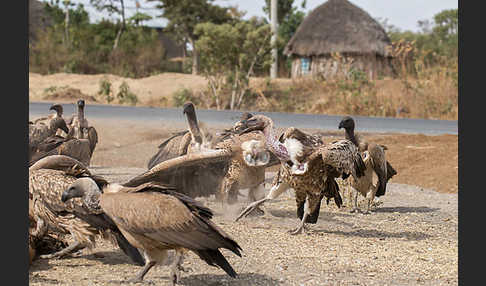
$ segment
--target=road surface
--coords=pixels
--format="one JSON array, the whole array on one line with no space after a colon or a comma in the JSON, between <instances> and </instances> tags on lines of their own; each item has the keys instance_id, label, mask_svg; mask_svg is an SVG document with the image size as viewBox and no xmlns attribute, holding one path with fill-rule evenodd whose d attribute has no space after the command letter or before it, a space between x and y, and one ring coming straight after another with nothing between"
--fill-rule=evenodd
<instances>
[{"instance_id":1,"label":"road surface","mask_svg":"<svg viewBox=\"0 0 486 286\"><path fill-rule=\"evenodd\" d=\"M359 131L363 132L384 133L390 132L414 134L436 135L445 134L458 134L458 124L457 120L435 120L396 118L375 117L353 116L358 126ZM160 108L107 105L90 104L85 106L85 114L87 118L101 118L127 120L133 120L150 121L155 122L159 121L165 124L176 123L178 124L186 122L181 108ZM298 128L316 128L327 130L337 131L342 116L315 114L298 114L275 112L254 112L254 114L263 114L272 118L276 126L284 128L292 126ZM223 111L198 109L197 112L198 119L214 127L227 127L232 125L240 116L243 111L239 111L221 110ZM52 102L29 102L29 119L36 118L50 113L49 108ZM76 111L75 104L63 104L65 116L69 116Z\"/></svg>"}]
</instances>

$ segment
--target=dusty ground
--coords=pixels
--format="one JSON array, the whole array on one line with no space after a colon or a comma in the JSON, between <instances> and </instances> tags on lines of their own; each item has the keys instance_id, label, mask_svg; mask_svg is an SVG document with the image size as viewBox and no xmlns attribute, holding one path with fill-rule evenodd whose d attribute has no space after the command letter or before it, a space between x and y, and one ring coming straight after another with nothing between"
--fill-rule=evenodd
<instances>
[{"instance_id":1,"label":"dusty ground","mask_svg":"<svg viewBox=\"0 0 486 286\"><path fill-rule=\"evenodd\" d=\"M323 205L318 223L312 226L308 234L292 236L285 232L298 223L295 213L295 203L292 192L282 195L279 199L264 206L266 216L246 218L236 222L232 221L239 208L225 210L211 198L202 200L216 212L214 220L240 244L243 250L243 258L238 257L227 251L222 251L239 275L237 279L229 278L222 270L209 266L190 253L183 265L193 270L182 274L181 285L385 285L458 285L458 252L457 155L458 137L449 135L441 136L382 134L365 134L366 138L386 145L388 158L399 173L392 180L386 193L372 215L350 214L347 206L338 210L332 201L329 206ZM92 159L92 171L114 182L123 182L145 170L148 159L155 153L157 146L170 132L180 130L181 126L164 127L159 124L149 124L90 120L91 124L97 128L100 140ZM117 285L132 277L141 268L132 264L122 252L108 243L101 241L93 252L104 257L96 257L91 253L84 253L79 257L48 260L35 260L29 271L29 285ZM168 266L161 266L150 271L141 285L169 285ZM342 137L341 133L320 130L321 134L329 138Z\"/></svg>"}]
</instances>

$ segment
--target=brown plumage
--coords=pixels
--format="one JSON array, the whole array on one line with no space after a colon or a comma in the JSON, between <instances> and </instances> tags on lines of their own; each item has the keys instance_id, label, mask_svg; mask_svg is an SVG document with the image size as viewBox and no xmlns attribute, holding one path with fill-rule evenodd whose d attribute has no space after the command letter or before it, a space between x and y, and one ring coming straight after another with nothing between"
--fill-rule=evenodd
<instances>
[{"instance_id":1,"label":"brown plumage","mask_svg":"<svg viewBox=\"0 0 486 286\"><path fill-rule=\"evenodd\" d=\"M79 139L70 137L66 138L61 136L56 135L48 138L38 145L37 149L32 155L29 162L29 166L31 166L39 160L48 156L55 155L65 155L73 158L81 162L86 166L90 166L90 161L92 157L92 148L91 150L92 142L88 139Z\"/></svg>"},{"instance_id":2,"label":"brown plumage","mask_svg":"<svg viewBox=\"0 0 486 286\"><path fill-rule=\"evenodd\" d=\"M61 257L74 251L86 247L91 248L95 247L96 237L100 235L110 241L116 241L121 249L138 264L143 264L144 260L136 249L128 243L111 219L102 213L94 214L86 212L80 200L73 200L67 203L61 202L61 195L77 178L92 178L101 188L109 182L98 176L91 175L88 169L80 162L70 157L61 155L44 157L29 168L29 216L35 220L36 228L32 233L33 238L42 239L46 233L54 233L61 237L70 234L74 240L72 244L58 252L41 256L43 258Z\"/></svg>"},{"instance_id":3,"label":"brown plumage","mask_svg":"<svg viewBox=\"0 0 486 286\"><path fill-rule=\"evenodd\" d=\"M386 146L376 144L362 139L359 135L354 133L355 123L353 118L349 116L344 116L337 127L345 129L345 138L351 141L358 147L360 152L367 152L366 154L368 163L367 168L373 171L378 178L378 182L377 186L372 186L372 174L368 170L367 175L357 180L350 180L351 187L354 189L355 195L352 212L358 211L357 200L358 192L367 198L367 209L365 213L370 213L370 206L375 196L379 197L386 193L386 187L388 180L398 173L397 172L386 159L385 152Z\"/></svg>"},{"instance_id":4,"label":"brown plumage","mask_svg":"<svg viewBox=\"0 0 486 286\"><path fill-rule=\"evenodd\" d=\"M334 178L350 176L359 177L364 175L364 163L356 147L348 140L340 140L325 145L320 138L307 134L295 128L288 128L279 141L273 130L273 121L268 117L258 114L246 122L248 130L263 129L266 139L267 148L281 160L281 167L274 179L272 187L266 198L251 204L238 216L237 220L246 215L256 206L275 198L289 188L293 188L296 194L297 214L301 221L298 227L290 233L297 234L303 231L306 223L316 223L319 215L321 199L325 196L328 202L332 197L339 208L343 204L339 192L339 188Z\"/></svg>"},{"instance_id":5,"label":"brown plumage","mask_svg":"<svg viewBox=\"0 0 486 286\"><path fill-rule=\"evenodd\" d=\"M98 135L96 130L93 126L89 125L88 121L85 117L85 111L84 113L85 104L85 100L81 99L77 101L77 105L78 109L76 114L74 114L71 118L66 121L69 127L69 131L68 138L87 139L89 140L89 145L91 154L93 153L96 146L98 142Z\"/></svg>"},{"instance_id":6,"label":"brown plumage","mask_svg":"<svg viewBox=\"0 0 486 286\"><path fill-rule=\"evenodd\" d=\"M240 246L227 234L211 221L212 211L191 198L180 193L175 189L168 186L150 182L131 188L115 184L108 185L102 194L98 185L92 180L88 178L82 178L70 185L62 195L62 201L66 202L73 198L80 197L88 211L95 212L103 212L112 219L130 243L143 252L146 260L145 266L132 281L141 281L150 268L166 259L168 250L174 249L177 255L171 270L172 283L177 283L179 278L179 271L183 253L188 250L192 251L211 266L217 266L224 270L230 277L236 277L236 273L224 256L220 253L219 248L226 248L241 257Z\"/></svg>"},{"instance_id":7,"label":"brown plumage","mask_svg":"<svg viewBox=\"0 0 486 286\"><path fill-rule=\"evenodd\" d=\"M66 124L65 120L59 115L59 111L62 116L62 106L60 110L58 105L54 105L50 107L50 110L55 110L58 112L56 114L52 114L46 117L38 118L33 122L29 122L29 161L34 153L38 150L38 146L44 142L48 138L55 135L58 130L61 130L67 133L69 132L68 126Z\"/></svg>"}]
</instances>

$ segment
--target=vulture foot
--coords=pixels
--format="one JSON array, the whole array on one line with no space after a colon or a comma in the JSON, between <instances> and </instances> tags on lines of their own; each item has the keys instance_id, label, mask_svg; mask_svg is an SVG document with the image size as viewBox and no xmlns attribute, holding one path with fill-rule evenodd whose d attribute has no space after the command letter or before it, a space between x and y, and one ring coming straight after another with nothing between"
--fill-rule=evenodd
<instances>
[{"instance_id":1,"label":"vulture foot","mask_svg":"<svg viewBox=\"0 0 486 286\"><path fill-rule=\"evenodd\" d=\"M296 229L290 230L289 229L289 233L292 235L295 235L303 233L306 234L308 230L308 228L305 224L304 224L299 225Z\"/></svg>"},{"instance_id":2,"label":"vulture foot","mask_svg":"<svg viewBox=\"0 0 486 286\"><path fill-rule=\"evenodd\" d=\"M42 255L38 256L42 259L61 258L78 250L85 248L85 245L78 242L76 242L57 252L49 254Z\"/></svg>"},{"instance_id":3,"label":"vulture foot","mask_svg":"<svg viewBox=\"0 0 486 286\"><path fill-rule=\"evenodd\" d=\"M181 271L186 272L188 272L190 268L185 269L182 265L183 260L183 256L182 252L180 252L176 251L176 255L174 259L174 261L171 266L170 275L171 281L171 285L174 286L179 283L180 279L180 273Z\"/></svg>"},{"instance_id":4,"label":"vulture foot","mask_svg":"<svg viewBox=\"0 0 486 286\"><path fill-rule=\"evenodd\" d=\"M134 278L127 280L128 283L137 283L142 282L145 275L156 263L155 261L150 261L146 263L144 267Z\"/></svg>"},{"instance_id":5,"label":"vulture foot","mask_svg":"<svg viewBox=\"0 0 486 286\"><path fill-rule=\"evenodd\" d=\"M237 221L243 217L245 217L247 216L260 205L264 203L264 202L268 200L269 199L266 198L259 200L252 203L245 208L238 216L235 220L236 221Z\"/></svg>"}]
</instances>

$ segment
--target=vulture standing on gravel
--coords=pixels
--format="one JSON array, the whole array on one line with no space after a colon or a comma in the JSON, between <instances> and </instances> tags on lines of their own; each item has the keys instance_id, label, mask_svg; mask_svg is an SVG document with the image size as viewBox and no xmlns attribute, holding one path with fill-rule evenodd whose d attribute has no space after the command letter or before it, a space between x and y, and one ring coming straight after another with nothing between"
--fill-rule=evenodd
<instances>
[{"instance_id":1,"label":"vulture standing on gravel","mask_svg":"<svg viewBox=\"0 0 486 286\"><path fill-rule=\"evenodd\" d=\"M239 135L232 129L225 130L225 135L213 136L206 128L199 128L194 105L190 101L184 105L183 110L189 126L188 130L174 135L159 146L159 152L149 161L149 167L153 168L157 163L183 155L204 152L208 153L212 150L230 149L237 145L242 148L242 152L235 153L235 156L223 158L219 161L202 161L197 165L186 166L175 173L166 174L167 178L159 179L159 181L177 186L185 192L190 197L215 195L225 203L235 203L240 189L249 188L249 201L256 200L255 193L257 189L264 181L266 168L270 153L265 150L263 133L259 131ZM252 157L256 158L254 164L247 164L244 158L245 155L249 161Z\"/></svg>"},{"instance_id":2,"label":"vulture standing on gravel","mask_svg":"<svg viewBox=\"0 0 486 286\"><path fill-rule=\"evenodd\" d=\"M61 257L68 254L86 247L90 249L95 246L95 238L99 235L110 241L116 241L119 247L136 263L140 265L144 265L144 260L138 250L128 243L127 239L122 234L111 219L101 212L86 212L82 200L73 200L68 203L61 202L62 193L79 178L89 178L101 188L109 183L99 176L91 175L87 168L80 162L70 157L62 155L54 155L41 159L29 168L29 216L34 219L37 228L30 234L40 240L47 233L54 233L61 236L70 234L75 242L55 253L41 256L43 258Z\"/></svg>"},{"instance_id":3,"label":"vulture standing on gravel","mask_svg":"<svg viewBox=\"0 0 486 286\"><path fill-rule=\"evenodd\" d=\"M346 115L339 123L339 129L344 128L345 130L345 138L355 144L363 154L366 167L366 175L358 179L351 178L350 183L354 195L352 212L358 212L357 198L359 193L366 197L367 202L365 214L370 214L370 208L375 196L379 197L385 194L388 180L398 173L397 172L386 159L385 153L386 147L364 140L354 132L355 127L355 123L352 117ZM378 182L377 186L372 185L373 171L378 178Z\"/></svg>"},{"instance_id":4,"label":"vulture standing on gravel","mask_svg":"<svg viewBox=\"0 0 486 286\"><path fill-rule=\"evenodd\" d=\"M297 228L291 231L291 234L298 234L305 230L305 223L316 223L319 215L321 200L325 196L328 202L331 197L339 208L343 204L339 192L339 187L335 179L339 177L346 178L350 175L356 178L364 175L365 166L356 146L348 140L339 140L325 145L320 138L305 133L293 127L287 129L279 139L274 133L273 122L270 118L263 115L256 115L243 122L248 130L262 129L266 139L266 147L279 158L281 162L280 170L274 179L272 187L268 195L263 199L250 204L237 218L237 220L246 215L257 206L269 200L274 199L290 188L294 188L297 207L297 215L301 220Z\"/></svg>"},{"instance_id":5,"label":"vulture standing on gravel","mask_svg":"<svg viewBox=\"0 0 486 286\"><path fill-rule=\"evenodd\" d=\"M225 248L241 257L240 246L227 234L211 221L213 214L211 210L189 197L177 192L178 190L168 186L150 182L134 187L126 187L116 184L107 185L103 191L95 181L90 178L82 178L77 180L68 187L62 195L62 201L66 202L73 198L81 198L87 210L93 213L102 212L112 219L130 243L143 252L146 262L144 267L131 282L140 282L151 268L157 264L162 264L167 257L168 251L172 249L176 251L176 256L172 265L170 275L172 284L179 282L180 272L183 254L188 250L192 251L211 266L217 266L224 270L230 277L236 277L236 272L218 249Z\"/></svg>"}]
</instances>

